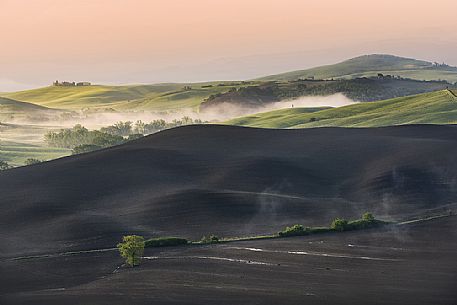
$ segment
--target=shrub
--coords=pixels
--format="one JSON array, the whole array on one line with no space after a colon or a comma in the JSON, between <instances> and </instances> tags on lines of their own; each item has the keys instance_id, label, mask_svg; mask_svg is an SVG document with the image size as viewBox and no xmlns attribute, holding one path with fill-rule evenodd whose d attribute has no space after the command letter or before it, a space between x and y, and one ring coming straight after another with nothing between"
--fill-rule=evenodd
<instances>
[{"instance_id":1,"label":"shrub","mask_svg":"<svg viewBox=\"0 0 457 305\"><path fill-rule=\"evenodd\" d=\"M141 261L144 251L145 244L143 236L131 235L123 237L123 242L119 243L117 246L121 256L125 259L127 264L132 267L139 265Z\"/></svg>"},{"instance_id":2,"label":"shrub","mask_svg":"<svg viewBox=\"0 0 457 305\"><path fill-rule=\"evenodd\" d=\"M5 170L11 168L11 166L5 161L0 160L0 171L3 170Z\"/></svg>"},{"instance_id":3,"label":"shrub","mask_svg":"<svg viewBox=\"0 0 457 305\"><path fill-rule=\"evenodd\" d=\"M335 218L331 224L331 229L335 230L336 231L344 231L348 229L348 221L344 219L338 218Z\"/></svg>"},{"instance_id":4,"label":"shrub","mask_svg":"<svg viewBox=\"0 0 457 305\"><path fill-rule=\"evenodd\" d=\"M286 227L284 230L279 232L278 235L281 236L285 237L288 236L300 236L305 235L310 233L310 228L306 228L299 224L297 224L290 227Z\"/></svg>"},{"instance_id":5,"label":"shrub","mask_svg":"<svg viewBox=\"0 0 457 305\"><path fill-rule=\"evenodd\" d=\"M220 242L219 241L219 237L215 235L210 235L208 236L203 236L200 241L200 243L211 244Z\"/></svg>"},{"instance_id":6,"label":"shrub","mask_svg":"<svg viewBox=\"0 0 457 305\"><path fill-rule=\"evenodd\" d=\"M73 148L72 153L74 155L78 154L85 153L97 150L104 148L102 147L97 145L89 144L83 144L85 145L80 145Z\"/></svg>"},{"instance_id":7,"label":"shrub","mask_svg":"<svg viewBox=\"0 0 457 305\"><path fill-rule=\"evenodd\" d=\"M376 220L374 216L370 213L368 213L368 212L363 214L361 219L355 220L348 223L350 229L356 230L359 229L363 229L373 227L381 224L384 222Z\"/></svg>"},{"instance_id":8,"label":"shrub","mask_svg":"<svg viewBox=\"0 0 457 305\"><path fill-rule=\"evenodd\" d=\"M311 234L315 234L331 232L333 230L328 227L313 227L312 229L311 227L309 233Z\"/></svg>"},{"instance_id":9,"label":"shrub","mask_svg":"<svg viewBox=\"0 0 457 305\"><path fill-rule=\"evenodd\" d=\"M373 215L374 214L372 214L368 212L364 213L362 216L362 220L370 222L373 222L375 219Z\"/></svg>"},{"instance_id":10,"label":"shrub","mask_svg":"<svg viewBox=\"0 0 457 305\"><path fill-rule=\"evenodd\" d=\"M38 159L32 158L28 158L27 160L26 158L25 165L31 165L41 163L42 161Z\"/></svg>"},{"instance_id":11,"label":"shrub","mask_svg":"<svg viewBox=\"0 0 457 305\"><path fill-rule=\"evenodd\" d=\"M144 137L144 135L140 133L136 133L138 134L132 134L128 136L127 140L129 141L139 139L143 137Z\"/></svg>"},{"instance_id":12,"label":"shrub","mask_svg":"<svg viewBox=\"0 0 457 305\"><path fill-rule=\"evenodd\" d=\"M145 247L157 247L176 246L188 244L188 240L183 238L171 237L162 237L164 238L159 238L149 239L145 241Z\"/></svg>"}]
</instances>

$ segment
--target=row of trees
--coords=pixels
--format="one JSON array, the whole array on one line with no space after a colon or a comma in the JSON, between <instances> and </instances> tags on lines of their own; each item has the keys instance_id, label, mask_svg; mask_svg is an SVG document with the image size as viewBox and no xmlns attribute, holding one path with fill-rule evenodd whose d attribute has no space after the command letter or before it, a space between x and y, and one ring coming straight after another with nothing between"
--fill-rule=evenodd
<instances>
[{"instance_id":1,"label":"row of trees","mask_svg":"<svg viewBox=\"0 0 457 305\"><path fill-rule=\"evenodd\" d=\"M67 148L73 149L76 147L84 145L94 145L100 147L106 147L120 144L124 142L124 138L122 136L118 136L96 130L90 131L86 128L79 124L70 129L61 129L60 131L56 132L51 131L45 134L44 138L47 144L54 147Z\"/></svg>"},{"instance_id":2,"label":"row of trees","mask_svg":"<svg viewBox=\"0 0 457 305\"><path fill-rule=\"evenodd\" d=\"M76 125L72 128L62 129L59 131L51 131L45 134L44 138L46 143L50 146L55 147L72 149L73 154L83 153L121 144L127 141L137 139L145 135L154 133L162 130L179 126L205 123L199 119L195 120L186 116L179 120L174 120L170 122L163 120L155 120L149 123L145 123L139 120L135 123L129 121L123 122L121 121L110 126L104 127L99 130L89 130L80 124Z\"/></svg>"},{"instance_id":3,"label":"row of trees","mask_svg":"<svg viewBox=\"0 0 457 305\"><path fill-rule=\"evenodd\" d=\"M37 164L42 162L44 161L34 158L29 158L25 160L24 165L28 166L29 165ZM7 162L2 160L0 160L0 171L5 170L12 168L14 167Z\"/></svg>"},{"instance_id":4,"label":"row of trees","mask_svg":"<svg viewBox=\"0 0 457 305\"><path fill-rule=\"evenodd\" d=\"M278 235L282 237L293 236L301 236L316 233L320 233L334 231L340 232L344 231L364 229L376 226L385 223L375 219L372 213L367 212L362 215L360 219L348 221L348 220L342 218L338 218L334 219L329 227L304 227L303 225L297 224L290 227L286 227L283 231L278 232Z\"/></svg>"},{"instance_id":5,"label":"row of trees","mask_svg":"<svg viewBox=\"0 0 457 305\"><path fill-rule=\"evenodd\" d=\"M309 227L305 227L299 224L289 227L278 233L278 237L301 236L317 233L336 231L338 232L370 228L386 223L382 221L376 220L372 213L365 212L360 219L350 221L340 218L334 219L329 227L319 227L313 228ZM132 235L124 236L122 242L117 245L120 254L125 260L128 266L133 267L140 264L144 251L145 246L155 247L186 245L190 242L185 239L172 237L168 238L158 238L145 241L142 236ZM221 241L218 236L212 235L207 236L203 236L199 243L202 244L211 244L218 243ZM273 234L270 238L275 238Z\"/></svg>"},{"instance_id":6,"label":"row of trees","mask_svg":"<svg viewBox=\"0 0 457 305\"><path fill-rule=\"evenodd\" d=\"M110 134L125 137L130 135L139 134L146 135L150 134L166 129L187 125L197 124L201 124L206 123L199 119L193 119L187 116L185 116L178 120L176 118L170 122L160 119L154 120L148 123L139 120L134 123L130 121L123 122L121 121L113 125L101 128L100 131Z\"/></svg>"}]
</instances>

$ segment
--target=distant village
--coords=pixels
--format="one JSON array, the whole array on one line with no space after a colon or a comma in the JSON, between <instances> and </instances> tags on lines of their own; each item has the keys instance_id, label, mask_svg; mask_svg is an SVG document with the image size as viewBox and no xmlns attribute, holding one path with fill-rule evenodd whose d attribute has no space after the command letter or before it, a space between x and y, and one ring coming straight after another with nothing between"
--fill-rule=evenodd
<instances>
[{"instance_id":1,"label":"distant village","mask_svg":"<svg viewBox=\"0 0 457 305\"><path fill-rule=\"evenodd\" d=\"M74 82L69 82L67 81L59 82L57 79L54 83L53 81L53 86L91 86L91 83L89 82L77 82L77 83L73 81Z\"/></svg>"}]
</instances>

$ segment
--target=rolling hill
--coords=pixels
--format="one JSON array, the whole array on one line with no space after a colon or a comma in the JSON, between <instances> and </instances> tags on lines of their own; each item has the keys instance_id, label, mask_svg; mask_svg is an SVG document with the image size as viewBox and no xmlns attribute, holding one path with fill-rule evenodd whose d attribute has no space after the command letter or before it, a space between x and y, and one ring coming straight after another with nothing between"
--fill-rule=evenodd
<instances>
[{"instance_id":1,"label":"rolling hill","mask_svg":"<svg viewBox=\"0 0 457 305\"><path fill-rule=\"evenodd\" d=\"M216 82L212 83L188 84L167 84L145 85L111 86L97 85L76 87L57 86L53 86L4 94L7 97L43 106L74 110L83 109L115 110L124 111L140 111L145 110L166 111L179 110L185 108L197 108L203 99L211 95L227 91L231 88L241 86L240 82ZM191 87L191 90L184 88Z\"/></svg>"},{"instance_id":2,"label":"rolling hill","mask_svg":"<svg viewBox=\"0 0 457 305\"><path fill-rule=\"evenodd\" d=\"M336 126L343 127L373 127L412 124L457 124L457 98L454 92L449 90L440 91L405 97L397 98L381 101L359 103L343 107L328 109L310 113L301 109L286 109L263 113L233 119L225 123L231 125L270 128L297 128L320 127Z\"/></svg>"},{"instance_id":3,"label":"rolling hill","mask_svg":"<svg viewBox=\"0 0 457 305\"><path fill-rule=\"evenodd\" d=\"M288 97L292 91L294 96L319 94L324 95L340 92L351 95L358 100L369 101L418 93L445 88L448 84L435 82L425 83L416 82L412 80L446 80L450 82L457 82L457 68L444 65L438 65L424 61L387 55L367 55L348 60L338 64L264 77L253 81L239 81L233 82L227 81L185 84L173 84L135 85L115 86L97 85L76 87L54 86L2 94L7 98L53 108L72 110L91 109L95 111L176 111L184 108L198 110L199 106L207 99L215 98L219 100L233 100L238 103L245 102L249 104L258 102L259 98L266 102ZM373 79L359 79L365 77L376 77L379 73L411 79L403 79L387 78L377 82ZM309 80L299 84L292 82L301 79L306 79L311 78L329 80L325 82L314 82ZM272 88L266 92L262 92L262 88L270 87L272 81L279 81L277 88ZM235 89L244 88L243 95L237 97ZM330 81L330 79L338 80L347 79L354 80L354 82L344 82ZM252 86L260 90L253 89L251 93L245 88Z\"/></svg>"},{"instance_id":4,"label":"rolling hill","mask_svg":"<svg viewBox=\"0 0 457 305\"><path fill-rule=\"evenodd\" d=\"M112 248L124 234L140 234L146 237L177 235L198 240L202 235L237 236L275 232L290 224L326 225L335 217L356 218L364 211L371 211L380 219L397 220L447 211L455 207L457 172L455 153L457 146L457 126L418 125L362 129L327 128L291 130L274 130L211 125L176 128L108 149L0 172L0 236L2 243L0 250L0 303L5 304L144 304L189 304L190 295L196 304L238 304L253 299L252 303L301 304L305 298L317 304L340 303L361 304L374 295L383 304L448 304L455 296L455 240L456 216L379 231L351 232L264 241L256 241L192 247L147 249L142 267L121 269L121 260Z\"/></svg>"},{"instance_id":5,"label":"rolling hill","mask_svg":"<svg viewBox=\"0 0 457 305\"><path fill-rule=\"evenodd\" d=\"M337 64L318 67L305 70L301 70L263 77L256 80L265 81L287 81L296 80L302 78L328 79L366 77L376 76L379 73L420 80L446 80L453 83L457 81L457 67L453 67L444 65L436 65L430 62L390 55L372 54L374 55L366 55L350 59Z\"/></svg>"},{"instance_id":6,"label":"rolling hill","mask_svg":"<svg viewBox=\"0 0 457 305\"><path fill-rule=\"evenodd\" d=\"M30 158L37 159L41 161L45 161L54 159L62 157L71 154L71 150L67 149L58 148L50 147L46 147L42 145L25 143L19 143L7 141L2 140L3 134L0 138L0 160L8 162L9 165L14 166L21 166L25 165L25 161ZM1 127L0 126L0 131L3 131Z\"/></svg>"},{"instance_id":7,"label":"rolling hill","mask_svg":"<svg viewBox=\"0 0 457 305\"><path fill-rule=\"evenodd\" d=\"M0 121L3 119L13 120L16 119L24 119L26 118L30 120L38 119L46 117L54 116L65 112L59 109L54 109L34 104L3 97L0 96Z\"/></svg>"},{"instance_id":8,"label":"rolling hill","mask_svg":"<svg viewBox=\"0 0 457 305\"><path fill-rule=\"evenodd\" d=\"M254 129L230 126L196 125L167 130L126 144L86 154L68 157L32 166L12 169L0 173L1 229L0 233L4 246L0 251L0 256L5 256L108 246L115 244L124 232L135 232L147 236L182 234L187 237L198 238L209 232L226 236L273 232L292 222L325 223L334 216L356 217L364 210L371 210L381 216L391 218L453 202L457 191L453 184L457 171L454 155L457 136L457 128L450 126L410 126L364 129L323 128L319 129L284 130ZM385 196L389 196L389 209L380 204Z\"/></svg>"}]
</instances>

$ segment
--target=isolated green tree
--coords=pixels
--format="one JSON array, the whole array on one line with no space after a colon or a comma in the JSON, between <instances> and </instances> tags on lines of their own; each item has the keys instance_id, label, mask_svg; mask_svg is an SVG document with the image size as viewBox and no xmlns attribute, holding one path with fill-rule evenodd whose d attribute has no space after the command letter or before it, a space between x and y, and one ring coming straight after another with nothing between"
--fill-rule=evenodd
<instances>
[{"instance_id":1,"label":"isolated green tree","mask_svg":"<svg viewBox=\"0 0 457 305\"><path fill-rule=\"evenodd\" d=\"M120 243L116 246L119 250L121 256L125 259L127 264L132 267L139 265L144 252L145 242L143 236L132 235L122 237L124 241Z\"/></svg>"}]
</instances>

